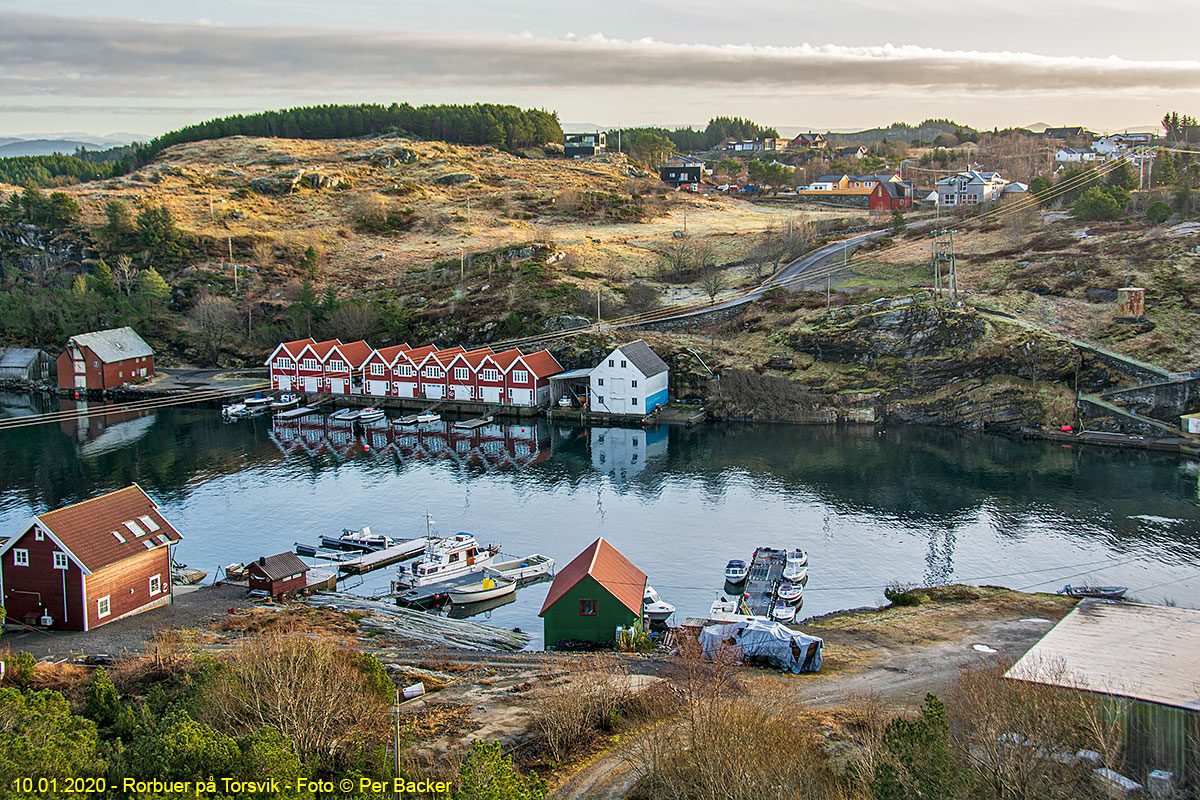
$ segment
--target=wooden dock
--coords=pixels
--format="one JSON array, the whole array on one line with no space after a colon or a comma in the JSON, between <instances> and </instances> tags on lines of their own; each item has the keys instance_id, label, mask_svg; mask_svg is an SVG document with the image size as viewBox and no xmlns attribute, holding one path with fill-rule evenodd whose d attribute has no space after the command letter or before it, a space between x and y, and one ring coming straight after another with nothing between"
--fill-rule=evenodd
<instances>
[{"instance_id":1,"label":"wooden dock","mask_svg":"<svg viewBox=\"0 0 1200 800\"><path fill-rule=\"evenodd\" d=\"M426 537L421 537L405 541L387 548L358 555L338 563L339 572L344 575L362 575L412 558L422 553L425 549L427 541Z\"/></svg>"},{"instance_id":2,"label":"wooden dock","mask_svg":"<svg viewBox=\"0 0 1200 800\"><path fill-rule=\"evenodd\" d=\"M298 418L318 411L317 407L313 406L303 406L296 408L277 412L275 416L280 419L288 420Z\"/></svg>"},{"instance_id":3,"label":"wooden dock","mask_svg":"<svg viewBox=\"0 0 1200 800\"><path fill-rule=\"evenodd\" d=\"M480 428L493 422L493 418L490 414L485 416L454 422L453 427L459 429L465 429L470 430Z\"/></svg>"},{"instance_id":4,"label":"wooden dock","mask_svg":"<svg viewBox=\"0 0 1200 800\"><path fill-rule=\"evenodd\" d=\"M776 598L776 591L782 579L786 559L787 551L765 547L755 549L743 591L743 601L749 614L770 618Z\"/></svg>"}]
</instances>

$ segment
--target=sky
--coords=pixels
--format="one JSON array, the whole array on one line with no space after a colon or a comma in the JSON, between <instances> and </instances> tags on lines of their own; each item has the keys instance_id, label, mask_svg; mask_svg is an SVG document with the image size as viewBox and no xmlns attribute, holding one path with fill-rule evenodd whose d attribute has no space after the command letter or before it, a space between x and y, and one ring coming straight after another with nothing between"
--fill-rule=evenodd
<instances>
[{"instance_id":1,"label":"sky","mask_svg":"<svg viewBox=\"0 0 1200 800\"><path fill-rule=\"evenodd\" d=\"M554 110L565 124L703 126L713 115L746 116L787 133L796 129L848 130L939 116L982 129L1039 123L1086 126L1099 132L1150 128L1170 109L1195 115L1200 107L1200 53L1193 42L1200 25L1200 0L1157 0L1152 9L1124 0L956 0L607 0L602 4L533 0L334 0L207 0L203 4L170 0L40 0L0 0L0 136L60 132L156 134L215 116L314 103L440 103L499 102Z\"/></svg>"}]
</instances>

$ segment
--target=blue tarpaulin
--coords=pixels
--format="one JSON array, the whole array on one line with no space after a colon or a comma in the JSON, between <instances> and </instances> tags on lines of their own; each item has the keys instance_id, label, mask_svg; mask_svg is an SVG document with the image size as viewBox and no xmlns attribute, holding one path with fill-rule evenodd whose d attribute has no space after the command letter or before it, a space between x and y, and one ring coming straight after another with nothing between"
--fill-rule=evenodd
<instances>
[{"instance_id":1,"label":"blue tarpaulin","mask_svg":"<svg viewBox=\"0 0 1200 800\"><path fill-rule=\"evenodd\" d=\"M711 625L703 628L699 640L704 656L710 658L721 649L727 649L741 660L760 662L792 673L815 672L821 668L823 640L791 629L781 623L763 620L753 619L734 623Z\"/></svg>"}]
</instances>

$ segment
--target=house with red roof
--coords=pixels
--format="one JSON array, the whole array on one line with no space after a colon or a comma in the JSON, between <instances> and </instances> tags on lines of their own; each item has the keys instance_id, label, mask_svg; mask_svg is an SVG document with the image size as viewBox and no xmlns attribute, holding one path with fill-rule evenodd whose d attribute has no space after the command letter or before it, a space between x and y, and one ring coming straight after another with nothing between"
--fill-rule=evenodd
<instances>
[{"instance_id":1,"label":"house with red roof","mask_svg":"<svg viewBox=\"0 0 1200 800\"><path fill-rule=\"evenodd\" d=\"M85 631L116 620L172 603L171 568L173 547L182 537L143 490L135 484L120 490L35 517L0 547L0 599L9 619L26 624L68 630Z\"/></svg>"},{"instance_id":2,"label":"house with red roof","mask_svg":"<svg viewBox=\"0 0 1200 800\"><path fill-rule=\"evenodd\" d=\"M324 360L326 390L333 394L363 394L363 366L374 351L365 341L359 341L347 344L338 343L328 351Z\"/></svg>"},{"instance_id":3,"label":"house with red roof","mask_svg":"<svg viewBox=\"0 0 1200 800\"><path fill-rule=\"evenodd\" d=\"M298 383L293 387L297 390L309 393L328 391L328 385L325 375L325 361L332 348L342 343L337 338L320 342L307 343L300 351L297 360L296 378Z\"/></svg>"},{"instance_id":4,"label":"house with red roof","mask_svg":"<svg viewBox=\"0 0 1200 800\"><path fill-rule=\"evenodd\" d=\"M539 406L550 402L550 388L549 377L562 371L561 365L546 349L527 355L522 355L512 361L506 373L506 383L507 403L523 406Z\"/></svg>"},{"instance_id":5,"label":"house with red roof","mask_svg":"<svg viewBox=\"0 0 1200 800\"><path fill-rule=\"evenodd\" d=\"M591 642L600 644L614 642L617 627L628 627L641 619L647 576L601 536L556 574L539 614L544 619L544 642L548 650L567 642Z\"/></svg>"},{"instance_id":6,"label":"house with red roof","mask_svg":"<svg viewBox=\"0 0 1200 800\"><path fill-rule=\"evenodd\" d=\"M479 366L485 357L494 354L490 347L484 347L471 351L457 354L449 363L447 369L449 392L448 396L452 399L457 400L472 401L477 399L477 374Z\"/></svg>"},{"instance_id":7,"label":"house with red roof","mask_svg":"<svg viewBox=\"0 0 1200 800\"><path fill-rule=\"evenodd\" d=\"M397 364L399 355L411 349L406 343L372 351L371 355L363 365L364 383L365 394L373 396L389 396L398 395L399 389L393 390L391 377Z\"/></svg>"},{"instance_id":8,"label":"house with red roof","mask_svg":"<svg viewBox=\"0 0 1200 800\"><path fill-rule=\"evenodd\" d=\"M311 337L290 342L280 343L264 363L268 367L270 372L272 389L287 392L297 389L300 384L297 377L297 371L301 351L308 345L316 344Z\"/></svg>"}]
</instances>

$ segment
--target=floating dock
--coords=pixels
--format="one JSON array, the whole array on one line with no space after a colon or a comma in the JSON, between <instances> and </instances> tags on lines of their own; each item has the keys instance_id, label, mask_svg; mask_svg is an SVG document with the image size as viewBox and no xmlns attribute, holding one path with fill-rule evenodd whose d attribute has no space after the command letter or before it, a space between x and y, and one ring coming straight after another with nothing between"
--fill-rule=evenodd
<instances>
[{"instance_id":1,"label":"floating dock","mask_svg":"<svg viewBox=\"0 0 1200 800\"><path fill-rule=\"evenodd\" d=\"M755 549L743 591L743 602L750 615L771 618L772 611L776 598L776 590L782 579L787 554L786 550L763 547Z\"/></svg>"},{"instance_id":2,"label":"floating dock","mask_svg":"<svg viewBox=\"0 0 1200 800\"><path fill-rule=\"evenodd\" d=\"M355 556L337 563L340 574L362 575L412 558L422 553L425 549L427 541L426 537L420 537L415 539L405 541L390 547Z\"/></svg>"},{"instance_id":3,"label":"floating dock","mask_svg":"<svg viewBox=\"0 0 1200 800\"><path fill-rule=\"evenodd\" d=\"M493 418L490 414L485 416L452 423L454 428L463 429L476 429L492 423Z\"/></svg>"},{"instance_id":4,"label":"floating dock","mask_svg":"<svg viewBox=\"0 0 1200 800\"><path fill-rule=\"evenodd\" d=\"M449 597L450 592L463 586L481 581L486 577L480 571L444 580L430 585L405 589L399 592L396 597L396 602L399 606L424 610L440 606L450 602Z\"/></svg>"},{"instance_id":5,"label":"floating dock","mask_svg":"<svg viewBox=\"0 0 1200 800\"><path fill-rule=\"evenodd\" d=\"M286 420L295 419L309 414L316 413L318 409L312 406L304 406L296 408L280 411L275 414L277 418Z\"/></svg>"}]
</instances>

